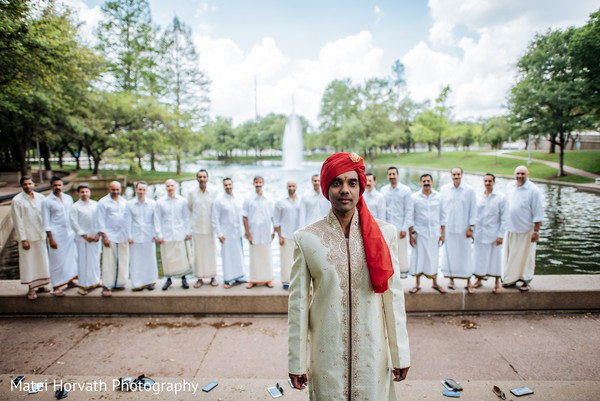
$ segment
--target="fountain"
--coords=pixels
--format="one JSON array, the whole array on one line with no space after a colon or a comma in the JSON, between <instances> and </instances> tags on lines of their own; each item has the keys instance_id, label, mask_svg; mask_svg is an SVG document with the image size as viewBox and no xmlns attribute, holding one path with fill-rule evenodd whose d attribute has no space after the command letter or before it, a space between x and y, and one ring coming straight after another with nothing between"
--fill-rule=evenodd
<instances>
[{"instance_id":1,"label":"fountain","mask_svg":"<svg viewBox=\"0 0 600 401\"><path fill-rule=\"evenodd\" d=\"M292 112L288 119L284 130L282 152L283 150L283 162L284 170L299 170L303 161L303 145L302 128L300 120L296 114Z\"/></svg>"}]
</instances>

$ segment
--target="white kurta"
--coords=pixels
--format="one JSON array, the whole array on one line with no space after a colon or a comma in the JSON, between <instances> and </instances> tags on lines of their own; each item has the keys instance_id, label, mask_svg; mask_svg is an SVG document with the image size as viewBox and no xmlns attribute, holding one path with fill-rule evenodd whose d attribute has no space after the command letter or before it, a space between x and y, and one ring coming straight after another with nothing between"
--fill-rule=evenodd
<instances>
[{"instance_id":1,"label":"white kurta","mask_svg":"<svg viewBox=\"0 0 600 401\"><path fill-rule=\"evenodd\" d=\"M266 283L273 280L273 271L271 247L273 228L272 224L274 207L273 203L269 197L264 194L260 196L255 193L245 200L243 206L243 217L247 217L249 231L252 237L252 244L250 244L250 282L257 284Z\"/></svg>"},{"instance_id":2,"label":"white kurta","mask_svg":"<svg viewBox=\"0 0 600 401\"><path fill-rule=\"evenodd\" d=\"M440 192L447 217L445 233L445 243L442 249L442 271L445 276L451 278L461 278L465 279L471 277L474 271L473 264L473 254L472 239L466 237L466 233L470 225L474 225L476 216L476 198L474 190L469 186L461 182L458 188L454 187L454 183L450 183L443 186Z\"/></svg>"},{"instance_id":3,"label":"white kurta","mask_svg":"<svg viewBox=\"0 0 600 401\"><path fill-rule=\"evenodd\" d=\"M441 234L440 227L446 223L446 214L445 210L442 206L442 200L440 194L433 189L429 196L425 196L421 190L413 194L413 210L411 219L415 233L416 245L411 255L410 266L410 275L417 275L423 274L427 277L433 277L438 273L439 263L439 247L438 242Z\"/></svg>"},{"instance_id":4,"label":"white kurta","mask_svg":"<svg viewBox=\"0 0 600 401\"><path fill-rule=\"evenodd\" d=\"M81 236L86 235L93 238L97 235L98 231L95 225L95 214L97 206L97 202L91 199L86 203L79 199L71 209L71 225L76 235L75 242L77 248L78 282L80 287L84 289L94 288L100 284L100 267L101 239L95 242L89 242Z\"/></svg>"},{"instance_id":5,"label":"white kurta","mask_svg":"<svg viewBox=\"0 0 600 401\"><path fill-rule=\"evenodd\" d=\"M242 212L242 208L236 197L224 194L215 200L213 207L212 220L213 229L217 237L225 237L225 242L221 244L221 252L224 281L241 280L244 276L244 261L242 243L243 227Z\"/></svg>"},{"instance_id":6,"label":"white kurta","mask_svg":"<svg viewBox=\"0 0 600 401\"><path fill-rule=\"evenodd\" d=\"M312 190L310 192L302 196L301 200L299 221L300 227L304 227L307 225L319 220L327 214L331 207L330 203L319 191L318 193Z\"/></svg>"},{"instance_id":7,"label":"white kurta","mask_svg":"<svg viewBox=\"0 0 600 401\"><path fill-rule=\"evenodd\" d=\"M300 227L299 220L300 206L301 200L298 196L293 200L288 196L277 201L275 205L274 218L274 227L280 227L281 236L284 240L284 245L280 245L280 258L281 280L284 284L289 283L293 258L293 252L294 244L293 235Z\"/></svg>"},{"instance_id":8,"label":"white kurta","mask_svg":"<svg viewBox=\"0 0 600 401\"><path fill-rule=\"evenodd\" d=\"M406 277L407 272L409 271L408 254L408 228L413 225L413 203L412 192L408 186L398 183L395 187L391 187L391 184L387 184L380 190L385 200L386 208L386 212L384 220L394 225L398 232L398 252L399 266L402 277ZM401 231L405 231L406 235L403 239L399 237Z\"/></svg>"},{"instance_id":9,"label":"white kurta","mask_svg":"<svg viewBox=\"0 0 600 401\"><path fill-rule=\"evenodd\" d=\"M187 197L188 205L191 215L191 221L193 241L193 257L194 275L198 278L211 278L216 277L216 248L215 237L212 226L212 209L216 195L217 194L207 188L203 193L198 187L188 193Z\"/></svg>"},{"instance_id":10,"label":"white kurta","mask_svg":"<svg viewBox=\"0 0 600 401\"><path fill-rule=\"evenodd\" d=\"M512 284L519 280L529 283L534 276L536 244L531 242L531 236L533 232L534 223L543 221L544 212L541 194L537 187L529 179L520 187L516 187L516 182L509 185L506 195L506 234L504 246L504 255L503 259L504 271L503 283Z\"/></svg>"},{"instance_id":11,"label":"white kurta","mask_svg":"<svg viewBox=\"0 0 600 401\"><path fill-rule=\"evenodd\" d=\"M45 197L37 192L33 192L33 198L30 198L25 192L21 192L14 197L11 203L11 213L14 229L14 234L16 239L19 243L18 247L20 280L22 284L35 288L41 287L50 283L50 276L48 264L48 257L46 245L46 235L43 227L41 214L42 206ZM22 245L22 241L28 241L30 245L30 250L25 250Z\"/></svg>"},{"instance_id":12,"label":"white kurta","mask_svg":"<svg viewBox=\"0 0 600 401\"><path fill-rule=\"evenodd\" d=\"M77 277L78 273L77 258L77 250L75 244L75 234L71 227L70 213L73 202L72 196L62 193L62 200L52 193L46 198L42 204L42 220L44 224L44 231L52 233L52 236L57 245L57 249L52 249L48 243L49 268L51 280L54 287L62 286Z\"/></svg>"},{"instance_id":13,"label":"white kurta","mask_svg":"<svg viewBox=\"0 0 600 401\"><path fill-rule=\"evenodd\" d=\"M107 288L124 287L127 283L129 276L129 249L127 227L125 223L125 214L127 202L123 197L119 196L117 201L113 200L109 194L98 201L96 212L96 226L98 231L105 234L110 243L110 248L102 244L102 260L101 264L102 272L102 283Z\"/></svg>"},{"instance_id":14,"label":"white kurta","mask_svg":"<svg viewBox=\"0 0 600 401\"><path fill-rule=\"evenodd\" d=\"M150 199L145 199L143 203L140 203L137 197L128 201L125 216L125 224L127 225L128 237L133 239L133 244L130 244L130 270L132 289L141 289L155 284L158 279L158 271L154 239L157 235L158 227L156 212L156 203Z\"/></svg>"},{"instance_id":15,"label":"white kurta","mask_svg":"<svg viewBox=\"0 0 600 401\"><path fill-rule=\"evenodd\" d=\"M502 245L496 245L497 238L503 238L505 230L505 196L494 191L487 197L483 191L477 194L477 209L474 234L474 274L479 278L488 276L495 277L502 277L502 266L501 262L502 254Z\"/></svg>"},{"instance_id":16,"label":"white kurta","mask_svg":"<svg viewBox=\"0 0 600 401\"><path fill-rule=\"evenodd\" d=\"M319 221L295 233L296 243L290 290L288 320L288 367L291 374L308 374L310 400L396 400L393 382L392 368L403 368L410 365L410 360L403 290L401 280L397 271L396 230L392 225L378 221L385 239L390 249L395 272L389 280L389 290L382 294L376 294L373 289L367 268L358 213L356 211L351 222L350 237L347 243L337 218L331 213Z\"/></svg>"},{"instance_id":17,"label":"white kurta","mask_svg":"<svg viewBox=\"0 0 600 401\"><path fill-rule=\"evenodd\" d=\"M160 229L157 236L165 241L161 246L161 258L163 269L164 277L175 277L187 274L192 271L192 257L189 242L185 240L186 235L191 235L190 217L188 205L185 199L177 195L172 198L168 196L163 198L158 201L156 210Z\"/></svg>"},{"instance_id":18,"label":"white kurta","mask_svg":"<svg viewBox=\"0 0 600 401\"><path fill-rule=\"evenodd\" d=\"M374 218L386 221L386 201L384 197L380 192L374 189L370 192L365 191L363 194L363 198L366 203L369 210Z\"/></svg>"}]
</instances>

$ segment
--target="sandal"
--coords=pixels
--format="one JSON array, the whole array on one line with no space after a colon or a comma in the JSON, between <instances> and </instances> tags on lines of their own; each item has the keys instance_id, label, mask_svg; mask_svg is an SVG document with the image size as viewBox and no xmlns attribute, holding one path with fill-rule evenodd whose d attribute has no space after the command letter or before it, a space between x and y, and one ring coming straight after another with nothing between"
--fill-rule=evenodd
<instances>
[{"instance_id":1,"label":"sandal","mask_svg":"<svg viewBox=\"0 0 600 401\"><path fill-rule=\"evenodd\" d=\"M413 287L415 288L411 288L408 292L411 294L416 294L419 290L420 292L421 287Z\"/></svg>"},{"instance_id":2,"label":"sandal","mask_svg":"<svg viewBox=\"0 0 600 401\"><path fill-rule=\"evenodd\" d=\"M65 293L61 290L57 291L55 291L51 292L52 295L58 297L64 297L65 295Z\"/></svg>"},{"instance_id":3,"label":"sandal","mask_svg":"<svg viewBox=\"0 0 600 401\"><path fill-rule=\"evenodd\" d=\"M249 283L246 285L246 289L250 289L254 287L256 285L253 283Z\"/></svg>"},{"instance_id":4,"label":"sandal","mask_svg":"<svg viewBox=\"0 0 600 401\"><path fill-rule=\"evenodd\" d=\"M432 286L432 289L440 293L441 294L446 294L447 292L446 290L439 286Z\"/></svg>"},{"instance_id":5,"label":"sandal","mask_svg":"<svg viewBox=\"0 0 600 401\"><path fill-rule=\"evenodd\" d=\"M217 280L213 279L212 279L210 283L211 286L216 286L214 287L218 286L218 284Z\"/></svg>"},{"instance_id":6,"label":"sandal","mask_svg":"<svg viewBox=\"0 0 600 401\"><path fill-rule=\"evenodd\" d=\"M223 287L226 289L230 289L232 287L231 284L230 284L226 282L223 284Z\"/></svg>"},{"instance_id":7,"label":"sandal","mask_svg":"<svg viewBox=\"0 0 600 401\"><path fill-rule=\"evenodd\" d=\"M519 290L523 292L529 291L532 288L527 284L523 284L520 288L519 286Z\"/></svg>"},{"instance_id":8,"label":"sandal","mask_svg":"<svg viewBox=\"0 0 600 401\"><path fill-rule=\"evenodd\" d=\"M506 396L505 394L498 386L494 385L492 390L494 394L503 400L506 400Z\"/></svg>"},{"instance_id":9,"label":"sandal","mask_svg":"<svg viewBox=\"0 0 600 401\"><path fill-rule=\"evenodd\" d=\"M203 283L202 279L198 279L196 283L193 284L194 288L200 288L203 284Z\"/></svg>"},{"instance_id":10,"label":"sandal","mask_svg":"<svg viewBox=\"0 0 600 401\"><path fill-rule=\"evenodd\" d=\"M37 299L37 295L35 291L29 291L27 295L27 299L29 300L33 300Z\"/></svg>"},{"instance_id":11,"label":"sandal","mask_svg":"<svg viewBox=\"0 0 600 401\"><path fill-rule=\"evenodd\" d=\"M108 297L112 296L112 291L108 289L103 289L101 295L104 297Z\"/></svg>"},{"instance_id":12,"label":"sandal","mask_svg":"<svg viewBox=\"0 0 600 401\"><path fill-rule=\"evenodd\" d=\"M52 291L49 288L45 287L40 287L36 289L36 292L39 293L49 293Z\"/></svg>"},{"instance_id":13,"label":"sandal","mask_svg":"<svg viewBox=\"0 0 600 401\"><path fill-rule=\"evenodd\" d=\"M265 284L267 287L272 288L274 287L274 283L273 285L272 282L269 282Z\"/></svg>"},{"instance_id":14,"label":"sandal","mask_svg":"<svg viewBox=\"0 0 600 401\"><path fill-rule=\"evenodd\" d=\"M88 294L88 291L82 288L79 288L78 293L80 295L84 296Z\"/></svg>"}]
</instances>

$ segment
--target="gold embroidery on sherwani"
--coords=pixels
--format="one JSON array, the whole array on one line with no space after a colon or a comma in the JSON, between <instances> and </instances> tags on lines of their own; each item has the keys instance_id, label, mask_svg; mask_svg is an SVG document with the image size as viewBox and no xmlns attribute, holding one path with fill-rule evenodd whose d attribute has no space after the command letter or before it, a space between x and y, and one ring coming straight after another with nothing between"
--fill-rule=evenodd
<instances>
[{"instance_id":1,"label":"gold embroidery on sherwani","mask_svg":"<svg viewBox=\"0 0 600 401\"><path fill-rule=\"evenodd\" d=\"M358 313L351 313L348 304L349 293L360 289L366 258L362 244L362 234L358 212L355 213L352 219L349 239L347 244L340 223L331 211L325 218L327 224L312 225L306 228L307 231L317 236L324 247L328 249L327 260L336 270L343 296L340 302L343 309L350 312L343 314L341 324L343 331L342 341L344 346L342 357L344 364L342 377L345 382L351 377L353 383L357 383L359 377L357 368L359 361L359 356L356 351L349 355L351 349L358 350L358 336L352 334L351 344L347 343L353 329L359 325ZM352 310L357 312L359 305L359 297L353 295L350 300ZM353 388L351 393L352 399L357 399L360 395L358 388ZM344 397L348 398L349 387L344 389ZM352 365L352 372L347 371ZM348 258L348 248L351 254ZM347 321L351 315L351 322ZM350 284L348 279L349 275L351 279Z\"/></svg>"}]
</instances>

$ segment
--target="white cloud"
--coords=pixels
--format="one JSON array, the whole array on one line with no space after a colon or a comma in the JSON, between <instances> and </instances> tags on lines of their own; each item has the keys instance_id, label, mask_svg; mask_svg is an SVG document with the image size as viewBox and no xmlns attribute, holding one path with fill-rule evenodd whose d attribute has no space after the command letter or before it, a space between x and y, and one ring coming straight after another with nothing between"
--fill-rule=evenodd
<instances>
[{"instance_id":1,"label":"white cloud","mask_svg":"<svg viewBox=\"0 0 600 401\"><path fill-rule=\"evenodd\" d=\"M385 14L381 9L380 7L376 5L374 9L374 14L376 18L375 25L378 25L381 21Z\"/></svg>"},{"instance_id":2,"label":"white cloud","mask_svg":"<svg viewBox=\"0 0 600 401\"><path fill-rule=\"evenodd\" d=\"M196 10L195 13L195 17L197 18L202 16L211 12L216 12L218 7L210 5L208 2L203 1Z\"/></svg>"},{"instance_id":3,"label":"white cloud","mask_svg":"<svg viewBox=\"0 0 600 401\"><path fill-rule=\"evenodd\" d=\"M102 18L102 13L99 6L89 8L87 4L85 4L83 0L62 0L62 2L76 13L75 18L76 21L82 23L79 32L80 32L80 36L85 43L90 44L94 44L96 40L95 30Z\"/></svg>"}]
</instances>

